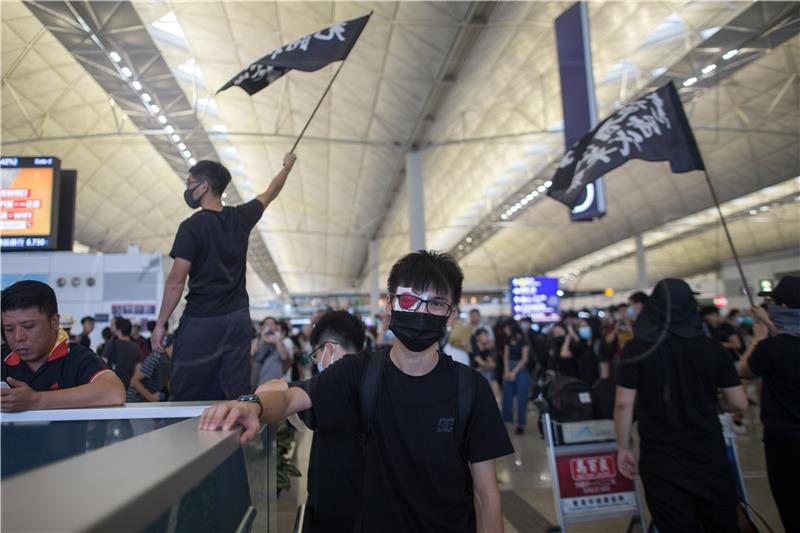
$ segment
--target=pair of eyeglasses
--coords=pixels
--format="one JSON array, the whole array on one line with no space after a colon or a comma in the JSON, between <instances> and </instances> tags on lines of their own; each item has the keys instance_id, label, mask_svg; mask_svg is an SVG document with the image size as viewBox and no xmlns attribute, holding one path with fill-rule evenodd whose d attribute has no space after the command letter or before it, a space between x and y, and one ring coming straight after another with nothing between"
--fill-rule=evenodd
<instances>
[{"instance_id":1,"label":"pair of eyeglasses","mask_svg":"<svg viewBox=\"0 0 800 533\"><path fill-rule=\"evenodd\" d=\"M402 294L391 294L397 301L400 308L405 311L417 311L421 306L424 303L428 312L433 315L440 316L450 316L453 310L453 306L442 300L435 299L429 300L422 299L411 293L404 293Z\"/></svg>"},{"instance_id":2,"label":"pair of eyeglasses","mask_svg":"<svg viewBox=\"0 0 800 533\"><path fill-rule=\"evenodd\" d=\"M321 360L316 354L322 348L327 344L338 345L339 343L335 341L325 341L317 346L310 352L306 355L317 365Z\"/></svg>"}]
</instances>

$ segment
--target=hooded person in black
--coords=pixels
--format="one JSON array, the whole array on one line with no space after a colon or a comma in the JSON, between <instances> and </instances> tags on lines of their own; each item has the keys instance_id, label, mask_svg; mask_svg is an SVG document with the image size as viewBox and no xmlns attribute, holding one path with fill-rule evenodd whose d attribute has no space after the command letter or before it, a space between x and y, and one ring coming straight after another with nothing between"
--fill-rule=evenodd
<instances>
[{"instance_id":1,"label":"hooded person in black","mask_svg":"<svg viewBox=\"0 0 800 533\"><path fill-rule=\"evenodd\" d=\"M660 532L737 531L736 514L736 489L732 470L727 460L721 426L717 414L717 390L721 389L728 403L736 409L747 408L747 399L731 359L719 343L705 334L693 293L684 280L664 279L657 284L634 326L634 338L625 345L617 372L617 387L614 417L618 444L618 467L623 476L632 477L640 473L653 520ZM631 431L634 408L639 424L641 468L631 448Z\"/></svg>"}]
</instances>

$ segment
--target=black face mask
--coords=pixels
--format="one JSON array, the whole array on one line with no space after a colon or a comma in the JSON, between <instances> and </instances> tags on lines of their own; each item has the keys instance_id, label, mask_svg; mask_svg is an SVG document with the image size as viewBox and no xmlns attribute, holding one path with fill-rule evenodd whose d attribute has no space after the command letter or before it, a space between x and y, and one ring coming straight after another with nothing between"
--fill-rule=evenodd
<instances>
[{"instance_id":1,"label":"black face mask","mask_svg":"<svg viewBox=\"0 0 800 533\"><path fill-rule=\"evenodd\" d=\"M448 316L438 316L427 313L396 311L392 311L389 327L396 337L405 347L414 352L422 352L438 342L445 335Z\"/></svg>"},{"instance_id":2,"label":"black face mask","mask_svg":"<svg viewBox=\"0 0 800 533\"><path fill-rule=\"evenodd\" d=\"M202 195L201 194L201 198L194 199L193 194L195 190L199 187L202 182L197 182L193 187L189 187L184 191L183 195L185 202L191 209L195 209L200 207Z\"/></svg>"}]
</instances>

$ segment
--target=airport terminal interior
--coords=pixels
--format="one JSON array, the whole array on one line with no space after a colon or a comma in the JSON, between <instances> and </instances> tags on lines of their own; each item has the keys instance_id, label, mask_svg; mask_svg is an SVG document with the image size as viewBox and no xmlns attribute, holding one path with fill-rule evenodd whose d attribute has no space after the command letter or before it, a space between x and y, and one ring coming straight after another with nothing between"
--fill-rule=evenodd
<instances>
[{"instance_id":1,"label":"airport terminal interior","mask_svg":"<svg viewBox=\"0 0 800 533\"><path fill-rule=\"evenodd\" d=\"M2 0L2 110L0 116L0 270L2 274L1 531L293 532L800 531L794 480L800 469L800 159L800 1L468 1ZM233 417L230 426L204 424L215 414ZM445 403L449 415L420 428Z\"/></svg>"}]
</instances>

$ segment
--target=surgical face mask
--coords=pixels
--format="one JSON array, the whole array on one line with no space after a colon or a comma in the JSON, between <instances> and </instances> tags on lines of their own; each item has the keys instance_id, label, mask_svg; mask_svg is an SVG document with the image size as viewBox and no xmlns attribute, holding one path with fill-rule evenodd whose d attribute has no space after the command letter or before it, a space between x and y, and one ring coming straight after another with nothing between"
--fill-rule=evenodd
<instances>
[{"instance_id":1,"label":"surgical face mask","mask_svg":"<svg viewBox=\"0 0 800 533\"><path fill-rule=\"evenodd\" d=\"M578 328L578 333L581 339L587 340L591 338L592 336L592 332L590 327L588 326L583 326Z\"/></svg>"},{"instance_id":2,"label":"surgical face mask","mask_svg":"<svg viewBox=\"0 0 800 533\"><path fill-rule=\"evenodd\" d=\"M405 347L414 352L422 352L437 343L445 335L448 316L438 316L426 313L399 311L393 310L391 314L389 328Z\"/></svg>"},{"instance_id":3,"label":"surgical face mask","mask_svg":"<svg viewBox=\"0 0 800 533\"><path fill-rule=\"evenodd\" d=\"M201 202L200 198L195 199L193 195L194 191L202 184L202 181L197 181L193 186L187 187L183 194L184 200L187 205L192 209L200 208Z\"/></svg>"},{"instance_id":4,"label":"surgical face mask","mask_svg":"<svg viewBox=\"0 0 800 533\"><path fill-rule=\"evenodd\" d=\"M630 319L635 319L637 314L636 310L633 306L629 306L626 311L627 315Z\"/></svg>"}]
</instances>

